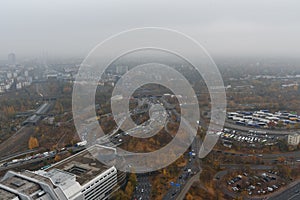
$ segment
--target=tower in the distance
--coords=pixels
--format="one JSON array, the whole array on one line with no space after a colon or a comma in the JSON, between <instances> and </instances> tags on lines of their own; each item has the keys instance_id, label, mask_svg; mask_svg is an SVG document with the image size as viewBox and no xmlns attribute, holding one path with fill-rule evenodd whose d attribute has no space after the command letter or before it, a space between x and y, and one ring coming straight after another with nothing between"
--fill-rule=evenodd
<instances>
[{"instance_id":1,"label":"tower in the distance","mask_svg":"<svg viewBox=\"0 0 300 200\"><path fill-rule=\"evenodd\" d=\"M9 55L8 53L8 64L13 65L17 64L16 63L16 55L14 53L10 53Z\"/></svg>"}]
</instances>

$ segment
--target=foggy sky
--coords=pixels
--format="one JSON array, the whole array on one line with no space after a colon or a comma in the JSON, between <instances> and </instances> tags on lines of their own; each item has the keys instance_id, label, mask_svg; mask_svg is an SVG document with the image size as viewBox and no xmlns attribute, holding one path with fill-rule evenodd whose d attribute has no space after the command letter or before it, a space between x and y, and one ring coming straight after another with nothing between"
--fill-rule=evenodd
<instances>
[{"instance_id":1,"label":"foggy sky","mask_svg":"<svg viewBox=\"0 0 300 200\"><path fill-rule=\"evenodd\" d=\"M97 44L113 34L129 29L148 26L171 28L187 34L200 42L212 55L254 55L285 56L299 57L300 37L300 1L292 0L179 0L89 0L0 0L0 60L7 59L8 53L13 52L19 57L32 56L39 56L45 51L51 56L84 56Z\"/></svg>"}]
</instances>

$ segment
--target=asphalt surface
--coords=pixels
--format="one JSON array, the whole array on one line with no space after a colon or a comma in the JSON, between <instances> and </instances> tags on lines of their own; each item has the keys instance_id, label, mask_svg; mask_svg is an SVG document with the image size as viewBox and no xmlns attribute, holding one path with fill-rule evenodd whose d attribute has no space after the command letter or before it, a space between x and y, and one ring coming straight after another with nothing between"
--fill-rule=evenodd
<instances>
[{"instance_id":1,"label":"asphalt surface","mask_svg":"<svg viewBox=\"0 0 300 200\"><path fill-rule=\"evenodd\" d=\"M177 198L178 200L180 199L184 199L187 193L194 182L199 181L201 172L200 170L199 172L189 179L187 183L184 186Z\"/></svg>"},{"instance_id":2,"label":"asphalt surface","mask_svg":"<svg viewBox=\"0 0 300 200\"><path fill-rule=\"evenodd\" d=\"M300 182L299 182L293 186L289 186L291 187L289 188L277 195L273 197L267 198L270 200L299 200L300 198Z\"/></svg>"},{"instance_id":3,"label":"asphalt surface","mask_svg":"<svg viewBox=\"0 0 300 200\"><path fill-rule=\"evenodd\" d=\"M277 135L287 135L292 134L296 132L296 130L286 130L282 129L284 130L265 129L255 128L251 127L243 126L238 125L233 122L226 121L224 127L232 129L237 130L248 132L249 130L260 131L264 131L268 133L266 134Z\"/></svg>"},{"instance_id":4,"label":"asphalt surface","mask_svg":"<svg viewBox=\"0 0 300 200\"><path fill-rule=\"evenodd\" d=\"M263 199L274 200L299 200L300 198L300 181L296 181L298 182L294 182L287 186L288 188L283 191L278 191L274 193L271 197L251 197L246 199L253 200ZM227 170L224 170L217 173L214 177L215 180L220 180L228 173L229 169L240 169L242 165L222 165L222 166L227 168ZM251 165L250 168L254 170L268 170L273 168L275 166L257 165ZM238 195L237 194L233 192L228 190L226 187L221 185L221 189L223 193L235 199Z\"/></svg>"},{"instance_id":5,"label":"asphalt surface","mask_svg":"<svg viewBox=\"0 0 300 200\"><path fill-rule=\"evenodd\" d=\"M132 197L132 200L150 200L151 198L151 189L152 185L150 183L149 178L147 174L138 174L137 177L137 185L134 191L134 193Z\"/></svg>"},{"instance_id":6,"label":"asphalt surface","mask_svg":"<svg viewBox=\"0 0 300 200\"><path fill-rule=\"evenodd\" d=\"M221 171L216 174L215 173L214 179L217 180L221 180L228 172L230 168L230 170L235 169L240 169L240 168L245 165L222 165L222 166L227 168L227 170L225 170ZM239 196L237 194L233 192L228 190L225 186L226 185L220 185L220 189L222 190L223 194L225 194L230 197L235 198ZM251 169L264 170L272 169L273 167L274 166L257 165L251 165L250 167ZM258 199L263 199L261 198L257 198ZM251 198L254 200L255 198Z\"/></svg>"},{"instance_id":7,"label":"asphalt surface","mask_svg":"<svg viewBox=\"0 0 300 200\"><path fill-rule=\"evenodd\" d=\"M246 156L254 156L259 157L263 159L278 159L280 157L284 157L288 159L289 158L293 158L293 160L297 160L300 159L300 151L297 151L285 153L269 154L251 154L241 153L237 152L233 153L229 151L227 151L221 150L223 151L217 150L212 150L215 152L224 154L228 155L237 156L245 157Z\"/></svg>"},{"instance_id":8,"label":"asphalt surface","mask_svg":"<svg viewBox=\"0 0 300 200\"><path fill-rule=\"evenodd\" d=\"M196 137L191 146L191 153L195 153L195 155L187 155L187 157L188 161L186 165L183 169L181 173L174 183L170 183L171 187L168 191L163 198L163 200L183 199L185 196L185 194L194 181L198 178L199 181L199 174L198 174L201 170L199 166L197 152L199 152L198 139Z\"/></svg>"},{"instance_id":9,"label":"asphalt surface","mask_svg":"<svg viewBox=\"0 0 300 200\"><path fill-rule=\"evenodd\" d=\"M26 160L24 160L12 163L12 162L5 164L1 166L0 167L0 171L5 170L11 169L23 166L24 165L30 164L38 162L49 159L50 158L54 158L56 154L52 154L52 155L45 156L37 158Z\"/></svg>"},{"instance_id":10,"label":"asphalt surface","mask_svg":"<svg viewBox=\"0 0 300 200\"><path fill-rule=\"evenodd\" d=\"M13 162L12 161L8 162L3 162L1 166L0 164L0 171L5 170L16 168L20 167L24 165L31 164L43 161L44 160L51 159L55 157L57 155L63 154L70 150L74 151L72 152L77 152L82 150L86 147L68 147L70 148L66 148L66 149L59 152L54 152L46 154L48 155L41 154L43 153L36 154L36 156L35 157L31 156L29 160L28 156L27 159L18 159L17 161Z\"/></svg>"},{"instance_id":11,"label":"asphalt surface","mask_svg":"<svg viewBox=\"0 0 300 200\"><path fill-rule=\"evenodd\" d=\"M0 163L4 162L8 160L12 160L13 159L27 154L37 152L38 150L36 149L32 149L34 150L29 150L19 153L17 153L4 157L1 158Z\"/></svg>"}]
</instances>

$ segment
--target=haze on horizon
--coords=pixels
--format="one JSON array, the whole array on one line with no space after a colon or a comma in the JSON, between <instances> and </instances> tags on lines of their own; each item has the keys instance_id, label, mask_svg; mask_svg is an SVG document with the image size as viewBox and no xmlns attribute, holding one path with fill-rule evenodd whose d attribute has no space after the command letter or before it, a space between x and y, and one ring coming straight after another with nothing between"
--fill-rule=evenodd
<instances>
[{"instance_id":1,"label":"haze on horizon","mask_svg":"<svg viewBox=\"0 0 300 200\"><path fill-rule=\"evenodd\" d=\"M190 1L168 0L164 1L156 0L149 1L131 0L92 0L88 1L84 0L47 0L43 1L35 0L2 0L0 4L0 60L6 60L9 52L13 52L19 57L38 57L45 51L50 56L84 56L99 43L110 36L125 30L141 27L164 27L180 31L194 38L205 47L210 54L226 56L254 56L258 55L267 56L299 57L300 31L300 2L296 0L249 0L245 1L235 0L214 0Z\"/></svg>"}]
</instances>

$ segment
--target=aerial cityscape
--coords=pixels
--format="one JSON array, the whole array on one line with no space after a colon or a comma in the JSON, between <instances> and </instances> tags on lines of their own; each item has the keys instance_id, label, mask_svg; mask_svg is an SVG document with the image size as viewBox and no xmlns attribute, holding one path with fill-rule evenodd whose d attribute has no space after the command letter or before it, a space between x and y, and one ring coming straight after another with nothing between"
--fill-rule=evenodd
<instances>
[{"instance_id":1,"label":"aerial cityscape","mask_svg":"<svg viewBox=\"0 0 300 200\"><path fill-rule=\"evenodd\" d=\"M120 1L92 1L87 3L82 0L68 1L47 1L43 4L34 0L24 1L0 2L0 20L1 24L0 45L0 200L97 200L101 199L124 200L264 200L300 200L300 98L299 15L296 8L300 6L297 1L247 1L243 4L234 0L213 2L209 1L186 3L175 0L162 3L158 1L140 3L136 0Z\"/></svg>"}]
</instances>

